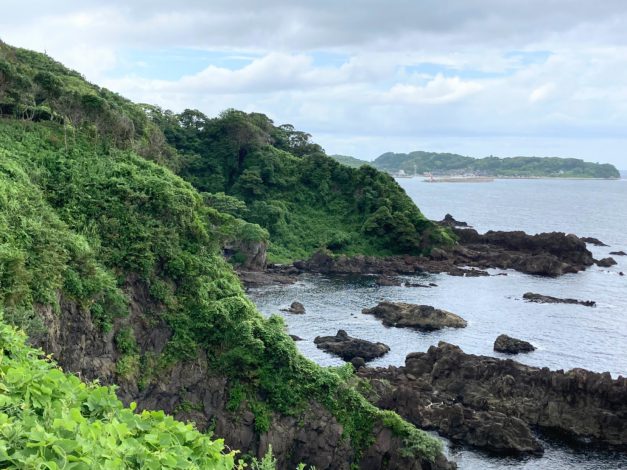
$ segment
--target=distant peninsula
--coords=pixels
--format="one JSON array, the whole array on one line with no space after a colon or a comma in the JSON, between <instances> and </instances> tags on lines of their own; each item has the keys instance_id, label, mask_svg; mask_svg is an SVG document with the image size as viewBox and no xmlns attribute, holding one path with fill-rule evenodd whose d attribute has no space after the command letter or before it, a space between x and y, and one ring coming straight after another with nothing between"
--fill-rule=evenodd
<instances>
[{"instance_id":1,"label":"distant peninsula","mask_svg":"<svg viewBox=\"0 0 627 470\"><path fill-rule=\"evenodd\" d=\"M353 167L358 167L365 164L398 176L431 174L435 176L474 176L523 178L529 177L589 178L620 179L620 173L613 165L588 162L573 158L543 157L526 157L522 156L506 158L491 156L483 158L474 158L457 154L419 151L409 153L396 153L388 152L381 155L373 161L369 162L348 156L338 155L331 156L341 163Z\"/></svg>"}]
</instances>

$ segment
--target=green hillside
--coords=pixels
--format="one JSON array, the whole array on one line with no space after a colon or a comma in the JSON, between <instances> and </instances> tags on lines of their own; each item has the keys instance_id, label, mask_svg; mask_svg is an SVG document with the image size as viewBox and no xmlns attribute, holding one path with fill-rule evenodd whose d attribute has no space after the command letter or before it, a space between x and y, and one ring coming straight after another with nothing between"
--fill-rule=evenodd
<instances>
[{"instance_id":1,"label":"green hillside","mask_svg":"<svg viewBox=\"0 0 627 470\"><path fill-rule=\"evenodd\" d=\"M197 111L188 110L177 116L150 106L148 113L152 121L163 130L167 140L179 153L181 159L174 164L179 174L201 192L223 193L234 198L232 202L240 205L231 212L250 222L258 224L270 232L270 256L273 261L285 261L308 257L318 249L327 249L337 253L385 255L397 253L421 254L435 245L452 242L448 233L425 218L412 201L390 176L367 165L356 169L342 165L326 155L320 147L312 142L309 135L288 125L277 126L264 114L227 110L216 118L210 118Z\"/></svg>"},{"instance_id":2,"label":"green hillside","mask_svg":"<svg viewBox=\"0 0 627 470\"><path fill-rule=\"evenodd\" d=\"M371 163L351 156L333 154L335 155L330 155L330 157L347 166L355 168L359 168L363 165L371 165Z\"/></svg>"},{"instance_id":3,"label":"green hillside","mask_svg":"<svg viewBox=\"0 0 627 470\"><path fill-rule=\"evenodd\" d=\"M248 410L254 417L254 433L269 431L276 416L301 416L317 402L342 425L343 435L354 451L354 465L373 440L374 426L387 427L405 444L404 453L432 461L442 449L438 441L392 414L372 406L357 390L351 367L322 368L299 354L280 317L263 318L247 298L235 273L222 256L222 246L233 240L267 241L268 231L276 258L305 256L321 246L340 251L387 252L384 243L393 241L399 251L417 252L429 249L434 241L447 242L447 233L427 221L390 177L371 168L349 169L330 159L304 135L287 126L277 127L263 115L229 111L214 120L192 112L176 115L147 106L141 107L90 83L46 56L0 44L0 185L0 305L4 310L4 321L28 331L32 343L54 345L60 365L68 364L85 377L117 384L125 395L149 401L174 386L160 381L176 370L195 371L203 364L207 376L222 380L228 397L227 411L235 422ZM36 429L44 443L66 435L63 425L46 415L38 425L31 416L5 407L0 414L0 427L8 414L14 429ZM182 386L169 390L171 411L186 416L204 406ZM220 442L207 451L178 450L191 458L214 458ZM11 453L21 448L5 434L0 435L0 452ZM104 390L93 394L108 396L103 405L134 422ZM22 361L23 374L37 374L38 362ZM33 398L29 388L16 390L15 403ZM160 436L152 433L143 440L159 439L164 458L173 463ZM184 445L209 444L192 432L185 431L190 440ZM55 375L54 380L66 381L79 392L79 381ZM90 340L85 343L63 334L74 331ZM0 368L3 380L8 380L10 369L5 362ZM166 420L173 434L183 429ZM138 441L136 451L141 454L143 443ZM160 414L151 418L159 427ZM45 452L37 446L31 452Z\"/></svg>"}]
</instances>

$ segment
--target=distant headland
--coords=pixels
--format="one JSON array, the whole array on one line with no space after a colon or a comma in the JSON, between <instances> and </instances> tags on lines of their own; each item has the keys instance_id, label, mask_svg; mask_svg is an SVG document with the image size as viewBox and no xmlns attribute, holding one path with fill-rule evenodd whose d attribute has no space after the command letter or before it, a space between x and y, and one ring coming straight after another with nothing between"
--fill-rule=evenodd
<instances>
[{"instance_id":1,"label":"distant headland","mask_svg":"<svg viewBox=\"0 0 627 470\"><path fill-rule=\"evenodd\" d=\"M356 167L366 164L387 172L395 176L425 176L454 177L515 178L576 178L617 179L621 178L621 174L613 165L589 162L580 159L552 157L528 157L522 156L506 158L491 156L480 158L474 158L457 154L419 151L408 153L396 153L388 152L381 155L371 162L364 161L350 156L338 155L331 156L345 165ZM622 178L627 176L623 173Z\"/></svg>"}]
</instances>

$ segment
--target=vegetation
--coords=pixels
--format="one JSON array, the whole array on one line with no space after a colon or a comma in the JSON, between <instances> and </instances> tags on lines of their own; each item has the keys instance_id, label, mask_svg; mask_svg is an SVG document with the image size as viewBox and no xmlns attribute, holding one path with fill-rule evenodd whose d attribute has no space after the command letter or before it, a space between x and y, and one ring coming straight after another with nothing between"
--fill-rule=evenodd
<instances>
[{"instance_id":1,"label":"vegetation","mask_svg":"<svg viewBox=\"0 0 627 470\"><path fill-rule=\"evenodd\" d=\"M408 174L421 174L427 172L438 174L473 174L485 176L518 177L559 177L582 178L619 178L620 174L613 165L585 162L581 159L549 157L525 157L499 158L493 156L477 159L456 154L416 151L408 154L387 152L381 155L371 164L377 168L394 174L402 170Z\"/></svg>"},{"instance_id":2,"label":"vegetation","mask_svg":"<svg viewBox=\"0 0 627 470\"><path fill-rule=\"evenodd\" d=\"M0 306L5 308L5 320L28 330L32 337L45 333L37 313L49 305L56 315L73 315L62 307L69 302L90 315L102 332L109 332L119 353L118 380L136 380L144 388L175 364L206 354L212 372L229 378L232 409L248 408L255 414L258 433L268 429L274 412L299 416L316 400L339 420L358 457L371 440L374 425L383 423L404 439L408 451L432 460L440 450L439 442L401 420L397 415L374 408L352 385L352 366L336 369L322 368L299 354L280 317L263 318L243 292L239 280L221 255L221 247L232 240L271 241L274 256L285 259L306 255L321 246L339 252L418 252L429 249L434 242L447 242L447 234L427 220L390 177L367 166L354 171L330 159L305 134L285 125L277 127L264 115L229 111L211 120L194 111L177 115L147 106L142 108L83 81L81 77L45 56L0 44L0 107L8 117L0 120ZM51 384L43 371L32 385L37 393L21 388L14 400L32 400L59 385L70 398L52 398L50 408L13 410L11 403L1 411L14 421L5 426L6 454L21 448L11 428L42 437L40 448L24 442L24 452L47 459L57 451L52 444L85 423L85 433L102 431L106 441L90 454L95 459L123 436L139 440L129 458L144 458L143 445L176 467L164 447L176 444L135 423L143 418L172 437L184 433L179 442L191 444L200 454L176 448L177 455L203 459L205 455L194 446L201 441L214 458L222 449L159 413L135 416L115 402L112 390L83 385L50 366ZM124 321L129 313L131 282L144 285L156 310L148 321L165 321L172 334L162 354L139 348L131 325ZM97 415L83 413L81 393L104 399ZM41 364L25 351L22 375L36 374ZM69 418L78 420L70 430L50 413L63 413L66 405ZM76 450L64 441L58 441L64 453ZM130 427L127 435L114 418ZM128 455L110 451L110 459ZM20 359L11 353L3 361ZM75 97L72 107L64 100Z\"/></svg>"},{"instance_id":3,"label":"vegetation","mask_svg":"<svg viewBox=\"0 0 627 470\"><path fill-rule=\"evenodd\" d=\"M116 397L114 388L82 383L77 377L63 373L49 357L25 345L25 335L4 323L0 319L0 434L0 468L90 469L95 468L122 469L232 469L235 465L235 452L226 450L222 440L212 441L210 435L200 433L192 425L178 422L160 411L145 411L135 414L135 404L126 409Z\"/></svg>"},{"instance_id":4,"label":"vegetation","mask_svg":"<svg viewBox=\"0 0 627 470\"><path fill-rule=\"evenodd\" d=\"M343 164L350 167L357 168L361 167L363 165L370 165L372 166L371 162L364 161L351 156L341 155L333 154L335 155L330 155L330 157Z\"/></svg>"},{"instance_id":5,"label":"vegetation","mask_svg":"<svg viewBox=\"0 0 627 470\"><path fill-rule=\"evenodd\" d=\"M271 243L269 252L272 261L285 261L308 257L316 250L327 249L335 253L387 255L397 253L418 254L429 250L434 244L451 243L449 234L426 219L404 191L387 175L369 166L363 166L358 169L348 168L327 157L319 146L311 142L309 135L295 130L290 125L276 126L263 114L228 110L212 120L198 111L188 110L178 115L152 107L146 107L151 120L163 130L168 142L178 149L181 157L174 165L180 175L202 192L229 195L233 213L268 230Z\"/></svg>"}]
</instances>

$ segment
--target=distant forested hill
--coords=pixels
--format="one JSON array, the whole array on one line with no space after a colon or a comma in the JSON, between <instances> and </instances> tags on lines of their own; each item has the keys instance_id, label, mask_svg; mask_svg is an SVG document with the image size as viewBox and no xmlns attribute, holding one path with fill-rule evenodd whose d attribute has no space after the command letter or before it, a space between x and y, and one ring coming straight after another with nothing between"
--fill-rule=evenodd
<instances>
[{"instance_id":1,"label":"distant forested hill","mask_svg":"<svg viewBox=\"0 0 627 470\"><path fill-rule=\"evenodd\" d=\"M358 168L363 165L371 165L372 167L372 162L365 161L351 156L343 155L339 155L330 155L330 157L347 166L355 168Z\"/></svg>"},{"instance_id":2,"label":"distant forested hill","mask_svg":"<svg viewBox=\"0 0 627 470\"><path fill-rule=\"evenodd\" d=\"M621 177L618 171L613 165L587 162L573 158L541 157L525 157L501 158L493 156L477 159L456 154L416 151L408 154L398 153L385 153L377 158L373 163L376 168L391 172L397 172L401 170L411 174L429 172L447 174L457 174L470 173L488 176L553 177L617 178Z\"/></svg>"},{"instance_id":3,"label":"distant forested hill","mask_svg":"<svg viewBox=\"0 0 627 470\"><path fill-rule=\"evenodd\" d=\"M541 157L524 157L500 158L492 156L478 159L457 154L416 151L409 153L396 153L388 152L383 154L369 164L380 170L395 173L402 171L408 174L422 174L426 172L444 175L453 175L470 174L487 176L516 177L561 177L584 178L620 178L620 173L613 165L587 162L573 158ZM349 164L348 157L336 158L342 163Z\"/></svg>"}]
</instances>

